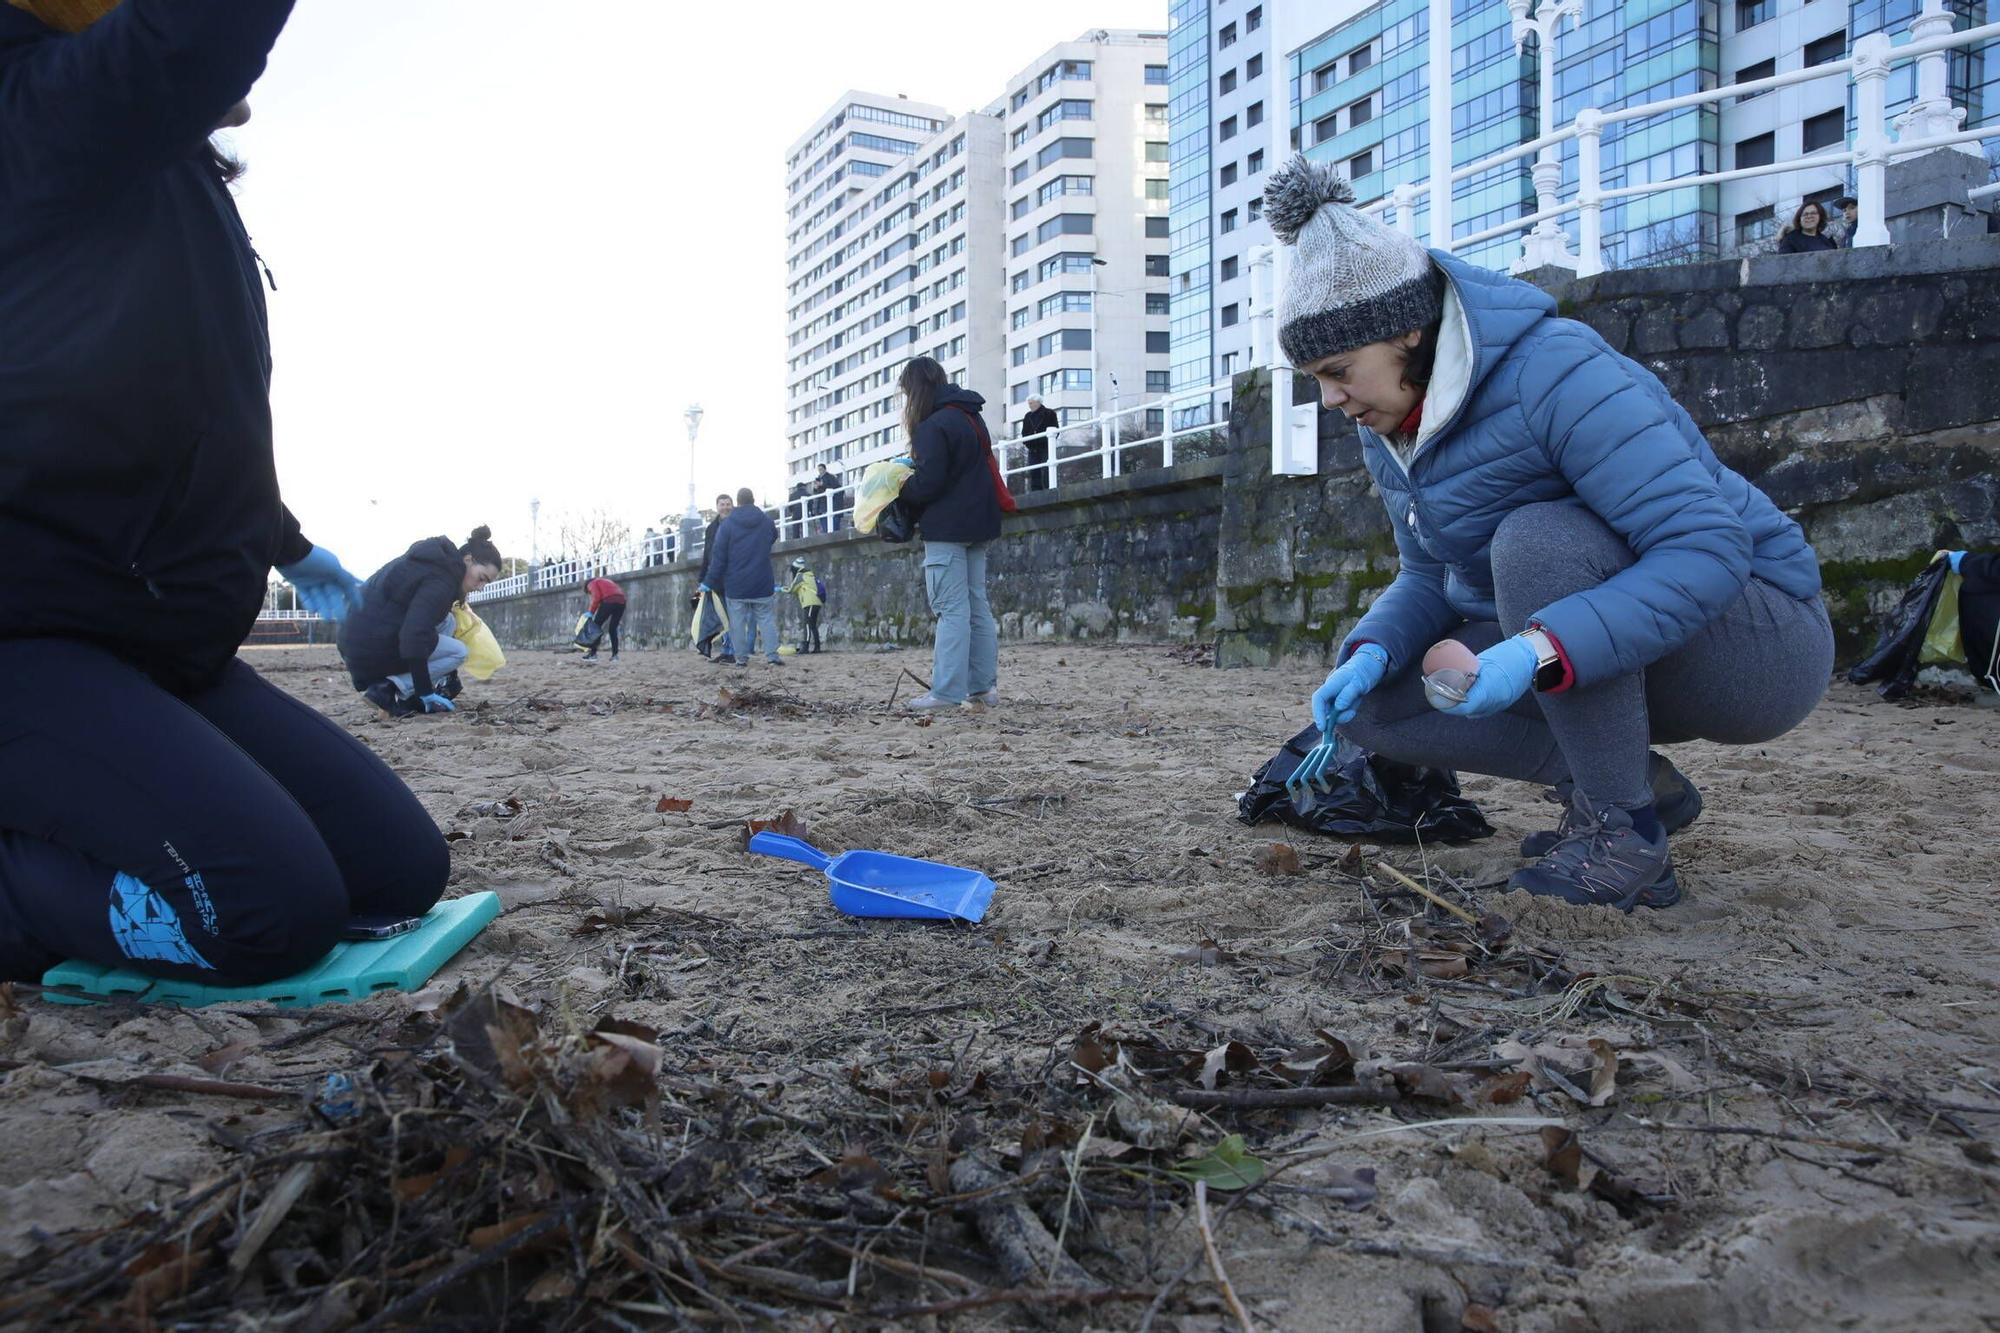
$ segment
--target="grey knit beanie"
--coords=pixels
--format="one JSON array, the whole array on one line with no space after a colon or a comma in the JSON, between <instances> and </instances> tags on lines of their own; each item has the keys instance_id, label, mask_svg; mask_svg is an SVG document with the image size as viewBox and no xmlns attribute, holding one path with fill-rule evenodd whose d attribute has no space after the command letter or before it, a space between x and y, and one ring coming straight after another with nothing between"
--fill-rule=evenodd
<instances>
[{"instance_id":1,"label":"grey knit beanie","mask_svg":"<svg viewBox=\"0 0 2000 1333\"><path fill-rule=\"evenodd\" d=\"M1265 192L1264 215L1278 240L1297 249L1279 305L1279 342L1291 365L1302 368L1332 355L1428 326L1441 317L1441 303L1432 279L1432 260L1418 242L1354 209L1352 187L1329 166L1298 155L1272 175Z\"/></svg>"}]
</instances>

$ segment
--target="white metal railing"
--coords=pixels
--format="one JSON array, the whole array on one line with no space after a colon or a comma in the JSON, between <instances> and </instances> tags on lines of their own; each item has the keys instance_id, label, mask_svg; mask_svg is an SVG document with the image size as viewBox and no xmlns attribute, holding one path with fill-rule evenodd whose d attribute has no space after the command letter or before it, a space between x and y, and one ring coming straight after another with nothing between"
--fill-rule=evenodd
<instances>
[{"instance_id":1,"label":"white metal railing","mask_svg":"<svg viewBox=\"0 0 2000 1333\"><path fill-rule=\"evenodd\" d=\"M322 619L317 613L309 610L291 609L265 609L258 614L257 620L261 622L312 622Z\"/></svg>"},{"instance_id":2,"label":"white metal railing","mask_svg":"<svg viewBox=\"0 0 2000 1333\"><path fill-rule=\"evenodd\" d=\"M1451 170L1450 181L1460 182L1524 157L1535 156L1536 208L1531 214L1464 236L1449 236L1450 227L1433 220L1433 246L1452 251L1525 232L1520 268L1551 262L1573 267L1580 277L1602 272L1602 209L1607 203L1658 193L1830 166L1856 168L1857 222L1848 245L1860 247L1887 245L1885 174L1890 159L2000 139L2000 123L1968 130L1958 129L1965 112L1948 101L1948 51L2000 40L2000 22L1955 32L1942 0L1923 0L1923 9L1908 25L1909 40L1897 46L1885 32L1858 38L1848 58L1616 110L1582 109L1572 124ZM1756 166L1706 172L1632 185L1605 187L1600 147L1607 126L1750 96L1764 91L1844 76L1853 86L1857 125L1853 145ZM1890 124L1886 109L1886 84L1892 66L1917 62L1917 99ZM1363 210L1380 215L1394 211L1395 226L1414 237L1418 185L1404 184ZM1561 175L1556 155L1570 141L1577 143L1577 182L1567 200L1555 198ZM1570 255L1560 222L1574 217L1576 252ZM1517 6L1516 39L1524 40L1526 4ZM2000 182L1970 192L1981 199L2000 194ZM1549 88L1543 87L1543 124L1551 120ZM1553 20L1535 30L1545 43L1552 39Z\"/></svg>"}]
</instances>

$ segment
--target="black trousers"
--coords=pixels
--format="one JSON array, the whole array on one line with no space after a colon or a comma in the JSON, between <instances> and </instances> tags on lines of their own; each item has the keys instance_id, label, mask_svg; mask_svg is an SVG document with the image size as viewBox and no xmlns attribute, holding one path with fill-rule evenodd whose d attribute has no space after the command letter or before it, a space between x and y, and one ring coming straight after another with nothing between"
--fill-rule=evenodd
<instances>
[{"instance_id":1,"label":"black trousers","mask_svg":"<svg viewBox=\"0 0 2000 1333\"><path fill-rule=\"evenodd\" d=\"M410 790L378 757L342 728L234 660L215 685L179 698L101 648L63 640L0 641L0 980L34 979L64 957L223 984L265 981L297 972L326 953L351 915L420 915L441 897L450 867L441 832Z\"/></svg>"},{"instance_id":2,"label":"black trousers","mask_svg":"<svg viewBox=\"0 0 2000 1333\"><path fill-rule=\"evenodd\" d=\"M608 640L612 656L616 657L620 651L620 643L618 631L626 609L626 603L603 603L595 614L595 618L603 633L600 643ZM597 657L597 646L593 646L584 656L591 658Z\"/></svg>"},{"instance_id":3,"label":"black trousers","mask_svg":"<svg viewBox=\"0 0 2000 1333\"><path fill-rule=\"evenodd\" d=\"M802 608L804 631L801 636L801 651L817 653L821 650L821 631L820 627L823 608L820 604Z\"/></svg>"},{"instance_id":4,"label":"black trousers","mask_svg":"<svg viewBox=\"0 0 2000 1333\"><path fill-rule=\"evenodd\" d=\"M1047 465L1049 456L1049 439L1045 433L1030 438L1024 442L1028 470L1018 474L1019 486L1015 488L1024 493L1049 489L1051 484Z\"/></svg>"}]
</instances>

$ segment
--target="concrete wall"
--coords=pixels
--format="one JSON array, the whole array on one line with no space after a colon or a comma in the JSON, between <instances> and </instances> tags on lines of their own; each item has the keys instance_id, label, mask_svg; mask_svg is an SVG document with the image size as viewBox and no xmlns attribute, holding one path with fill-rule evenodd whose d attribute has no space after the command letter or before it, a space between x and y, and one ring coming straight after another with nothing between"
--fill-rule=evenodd
<instances>
[{"instance_id":1,"label":"concrete wall","mask_svg":"<svg viewBox=\"0 0 2000 1333\"><path fill-rule=\"evenodd\" d=\"M1659 374L1709 435L1719 454L1801 521L1821 555L1829 605L1849 656L1873 636L1873 617L1938 547L2000 546L2000 236L1963 241L1626 271L1553 286L1562 309ZM1396 571L1387 519L1360 463L1359 440L1342 416L1322 415L1317 476L1273 478L1269 470L1269 378L1261 374L1238 377L1227 443L1215 456L1083 484L1025 498L990 555L993 602L1007 639L1215 640L1223 664L1325 655ZM779 559L805 552L831 587L829 632L835 645L929 641L919 550L846 534L781 545ZM641 642L685 635L692 571L671 568L628 577L628 627ZM566 638L583 599L575 594L542 594L481 604L505 643L528 645Z\"/></svg>"}]
</instances>

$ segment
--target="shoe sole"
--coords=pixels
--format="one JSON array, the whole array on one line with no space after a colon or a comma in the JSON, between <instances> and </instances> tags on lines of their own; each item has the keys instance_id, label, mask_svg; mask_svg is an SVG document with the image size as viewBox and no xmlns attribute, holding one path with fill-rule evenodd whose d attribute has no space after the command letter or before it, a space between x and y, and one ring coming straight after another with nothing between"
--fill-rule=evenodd
<instances>
[{"instance_id":1,"label":"shoe sole","mask_svg":"<svg viewBox=\"0 0 2000 1333\"><path fill-rule=\"evenodd\" d=\"M1520 883L1510 880L1509 887L1520 889L1536 897L1552 898L1577 906L1609 907L1628 914L1639 906L1655 910L1672 907L1680 901L1683 895L1670 863L1661 878L1620 899L1608 900L1596 897L1582 890L1566 887L1539 886L1532 883Z\"/></svg>"}]
</instances>

